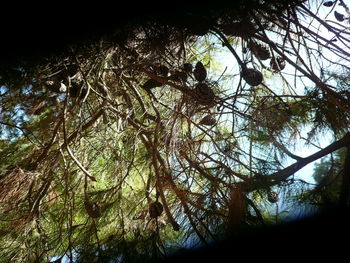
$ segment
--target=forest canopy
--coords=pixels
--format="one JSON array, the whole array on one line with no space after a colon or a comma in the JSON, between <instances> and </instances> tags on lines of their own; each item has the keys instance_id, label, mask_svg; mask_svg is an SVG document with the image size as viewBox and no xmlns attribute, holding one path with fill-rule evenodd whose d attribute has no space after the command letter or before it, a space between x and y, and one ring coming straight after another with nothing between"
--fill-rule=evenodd
<instances>
[{"instance_id":1,"label":"forest canopy","mask_svg":"<svg viewBox=\"0 0 350 263\"><path fill-rule=\"evenodd\" d=\"M210 9L187 10L179 15L162 15L149 17L144 21L127 23L97 40L71 45L53 54L33 58L19 59L9 67L0 68L0 209L0 262L80 262L137 262L141 260L163 258L186 246L206 245L226 235L237 233L243 229L274 223L281 214L275 210L285 202L310 205L320 209L331 206L349 206L350 156L349 28L350 10L344 1L267 1L237 1L236 6L222 6ZM301 168L324 157L315 172L316 184L311 184L294 176ZM318 147L317 152L303 157L295 153L299 145ZM326 135L331 138L327 147L321 147L320 142Z\"/></svg>"}]
</instances>

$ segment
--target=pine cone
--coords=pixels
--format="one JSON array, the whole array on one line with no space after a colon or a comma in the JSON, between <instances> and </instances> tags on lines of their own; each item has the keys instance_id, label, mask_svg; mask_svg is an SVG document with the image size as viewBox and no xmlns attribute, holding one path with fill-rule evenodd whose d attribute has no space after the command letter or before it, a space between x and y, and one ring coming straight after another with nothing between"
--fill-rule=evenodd
<instances>
[{"instance_id":1,"label":"pine cone","mask_svg":"<svg viewBox=\"0 0 350 263\"><path fill-rule=\"evenodd\" d=\"M208 105L209 106L214 104L215 102L215 95L211 88L205 83L198 83L193 91L193 96L195 100L198 104L204 105Z\"/></svg>"},{"instance_id":2,"label":"pine cone","mask_svg":"<svg viewBox=\"0 0 350 263\"><path fill-rule=\"evenodd\" d=\"M97 218L101 216L100 208L97 203L87 200L86 199L84 203L85 209L90 217L95 218Z\"/></svg>"},{"instance_id":3,"label":"pine cone","mask_svg":"<svg viewBox=\"0 0 350 263\"><path fill-rule=\"evenodd\" d=\"M180 229L180 225L175 222L173 226L173 230L175 231L179 231Z\"/></svg>"},{"instance_id":4,"label":"pine cone","mask_svg":"<svg viewBox=\"0 0 350 263\"><path fill-rule=\"evenodd\" d=\"M251 41L248 43L248 47L251 51L258 59L262 60L266 60L270 58L271 56L269 49L267 47L257 43Z\"/></svg>"},{"instance_id":5,"label":"pine cone","mask_svg":"<svg viewBox=\"0 0 350 263\"><path fill-rule=\"evenodd\" d=\"M324 2L323 5L327 7L331 7L336 1L326 1L328 2Z\"/></svg>"},{"instance_id":6,"label":"pine cone","mask_svg":"<svg viewBox=\"0 0 350 263\"><path fill-rule=\"evenodd\" d=\"M200 61L196 63L195 68L193 72L193 74L196 80L200 82L204 81L205 80L207 76L207 72L202 63Z\"/></svg>"},{"instance_id":7,"label":"pine cone","mask_svg":"<svg viewBox=\"0 0 350 263\"><path fill-rule=\"evenodd\" d=\"M207 126L212 126L216 124L216 119L211 116L212 115L208 115L206 116L201 120L199 124Z\"/></svg>"},{"instance_id":8,"label":"pine cone","mask_svg":"<svg viewBox=\"0 0 350 263\"><path fill-rule=\"evenodd\" d=\"M270 66L273 71L275 72L279 72L281 71L285 68L286 64L285 60L281 57L276 57L276 59L272 58L270 62Z\"/></svg>"},{"instance_id":9,"label":"pine cone","mask_svg":"<svg viewBox=\"0 0 350 263\"><path fill-rule=\"evenodd\" d=\"M339 13L336 11L334 11L334 15L336 19L340 22L343 22L345 20L345 16L343 14Z\"/></svg>"},{"instance_id":10,"label":"pine cone","mask_svg":"<svg viewBox=\"0 0 350 263\"><path fill-rule=\"evenodd\" d=\"M163 211L163 207L161 203L157 201L150 203L149 208L149 213L151 218L155 218L159 217L162 213Z\"/></svg>"},{"instance_id":11,"label":"pine cone","mask_svg":"<svg viewBox=\"0 0 350 263\"><path fill-rule=\"evenodd\" d=\"M261 72L257 70L250 68L243 68L241 74L242 78L250 85L252 86L256 86L260 84L263 80L263 76Z\"/></svg>"},{"instance_id":12,"label":"pine cone","mask_svg":"<svg viewBox=\"0 0 350 263\"><path fill-rule=\"evenodd\" d=\"M278 193L274 192L269 192L268 195L268 201L271 203L275 203L277 202L279 198L278 197Z\"/></svg>"}]
</instances>

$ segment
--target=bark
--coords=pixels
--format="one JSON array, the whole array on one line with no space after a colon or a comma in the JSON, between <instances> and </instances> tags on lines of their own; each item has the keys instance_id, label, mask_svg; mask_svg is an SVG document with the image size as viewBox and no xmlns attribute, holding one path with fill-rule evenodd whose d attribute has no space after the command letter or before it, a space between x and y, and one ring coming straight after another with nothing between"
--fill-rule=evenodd
<instances>
[{"instance_id":1,"label":"bark","mask_svg":"<svg viewBox=\"0 0 350 263\"><path fill-rule=\"evenodd\" d=\"M235 232L241 228L246 220L247 210L247 203L246 198L243 192L241 187L237 187L237 188L232 189L229 204L228 218L229 220L228 224L230 232Z\"/></svg>"}]
</instances>

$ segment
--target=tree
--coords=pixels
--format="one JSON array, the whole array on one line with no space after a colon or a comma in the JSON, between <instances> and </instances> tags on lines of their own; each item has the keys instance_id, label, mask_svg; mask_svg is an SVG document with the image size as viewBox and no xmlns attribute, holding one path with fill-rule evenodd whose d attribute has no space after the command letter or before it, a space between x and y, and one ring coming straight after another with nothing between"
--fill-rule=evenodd
<instances>
[{"instance_id":1,"label":"tree","mask_svg":"<svg viewBox=\"0 0 350 263\"><path fill-rule=\"evenodd\" d=\"M348 72L346 17L340 13L348 10L344 2L296 1L250 1L240 1L234 9L225 7L183 14L182 19L165 16L150 18L144 24L131 23L97 42L69 47L65 52L33 62L29 59L1 71L1 121L2 141L0 174L1 246L4 250L3 262L32 262L64 256L79 262L118 259L128 261L163 257L190 240L205 244L229 233L236 234L243 228L264 224L269 214L262 208L283 198L278 195L279 189L289 190L298 181L292 176L304 166L349 145L349 95L344 86L334 84L326 68L331 67L340 72ZM301 142L314 145L323 131L333 131L334 143L305 158L293 154L293 147ZM217 55L220 50L227 50L235 65L229 72L221 71ZM346 163L341 183L343 204L347 205L348 167ZM334 14L335 20L323 20ZM306 139L301 132L306 129L308 133ZM321 11L333 10L323 16ZM324 30L329 30L329 37L324 35ZM284 165L292 159L292 165Z\"/></svg>"},{"instance_id":2,"label":"tree","mask_svg":"<svg viewBox=\"0 0 350 263\"><path fill-rule=\"evenodd\" d=\"M342 148L333 155L326 159L321 159L321 162L315 167L314 171L314 175L315 180L318 184L317 188L312 191L312 197L322 205L325 206L333 206L337 204L339 199L340 190L342 182L342 176L346 152Z\"/></svg>"},{"instance_id":3,"label":"tree","mask_svg":"<svg viewBox=\"0 0 350 263\"><path fill-rule=\"evenodd\" d=\"M327 156L321 159L319 163L315 165L313 177L317 183L317 187L316 187L306 195L310 202L315 202L321 205L321 207L325 207L328 208L338 204L342 198L339 197L344 194L342 188L344 175L347 171L345 165L345 161L347 157L347 148L342 148ZM347 74L341 74L333 72L328 74L330 79L332 79L341 88L343 93L346 92L343 87L348 87L349 81ZM337 136L344 136L344 134L337 134ZM338 131L337 129L334 129L334 133Z\"/></svg>"}]
</instances>

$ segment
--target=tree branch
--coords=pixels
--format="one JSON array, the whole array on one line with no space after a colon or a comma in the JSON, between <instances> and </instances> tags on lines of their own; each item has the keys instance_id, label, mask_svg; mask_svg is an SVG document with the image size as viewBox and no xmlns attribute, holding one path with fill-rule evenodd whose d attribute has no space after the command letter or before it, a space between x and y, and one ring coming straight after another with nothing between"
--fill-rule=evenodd
<instances>
[{"instance_id":1,"label":"tree branch","mask_svg":"<svg viewBox=\"0 0 350 263\"><path fill-rule=\"evenodd\" d=\"M68 97L67 96L64 107L63 124L64 145L65 149L66 148L68 153L72 159L77 165L91 181L96 181L95 177L92 176L79 161L74 155L69 146L69 144L67 136L66 124L67 110L67 101ZM103 112L102 109L99 111ZM98 118L94 119L97 120L97 119ZM68 137L71 138L71 137L72 136ZM62 145L61 147L63 148ZM75 132L77 132L76 130ZM102 113L101 114L102 116ZM91 124L92 126L92 123Z\"/></svg>"},{"instance_id":2,"label":"tree branch","mask_svg":"<svg viewBox=\"0 0 350 263\"><path fill-rule=\"evenodd\" d=\"M303 158L295 163L277 172L267 176L256 178L252 178L251 180L239 183L243 188L245 192L249 192L274 185L275 185L285 180L299 170L308 164L333 152L343 147L350 145L350 133L347 133L343 138L339 140L334 142L328 146L321 150L305 158Z\"/></svg>"}]
</instances>

